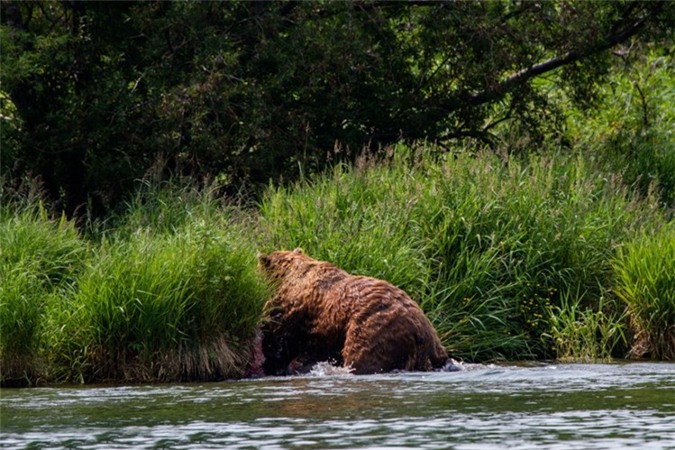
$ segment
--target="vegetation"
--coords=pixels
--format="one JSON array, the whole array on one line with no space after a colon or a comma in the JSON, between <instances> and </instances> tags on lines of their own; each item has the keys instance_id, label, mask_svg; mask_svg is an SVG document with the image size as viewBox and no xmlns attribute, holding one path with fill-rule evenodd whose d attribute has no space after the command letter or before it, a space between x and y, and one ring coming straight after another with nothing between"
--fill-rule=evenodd
<instances>
[{"instance_id":1,"label":"vegetation","mask_svg":"<svg viewBox=\"0 0 675 450\"><path fill-rule=\"evenodd\" d=\"M72 223L62 218L58 220L49 220L44 208L35 197L28 201L12 204L3 204L0 210L0 361L3 380L34 379L43 373L44 364L40 338L43 317L52 297L61 289L75 281L88 255L87 244L80 239Z\"/></svg>"},{"instance_id":2,"label":"vegetation","mask_svg":"<svg viewBox=\"0 0 675 450\"><path fill-rule=\"evenodd\" d=\"M4 384L21 377L57 381L213 379L244 376L249 348L267 291L256 271L255 251L302 246L311 256L332 261L350 272L384 278L405 289L422 305L453 355L469 360L552 358L594 360L627 355L672 359L673 304L673 227L659 207L658 197L639 197L622 184L620 178L608 176L582 156L498 157L488 152L473 155L462 151L452 157L428 158L428 150L398 146L384 162L364 156L353 169L338 164L330 173L286 188L271 186L257 210L218 203L214 186L178 188L179 184L144 185L124 214L80 237L70 221L49 219L42 209L5 202L2 211L3 284L0 293Z\"/></svg>"},{"instance_id":3,"label":"vegetation","mask_svg":"<svg viewBox=\"0 0 675 450\"><path fill-rule=\"evenodd\" d=\"M249 356L249 346L266 297L266 286L257 278L254 245L246 240L243 220L235 221L235 208L217 204L208 190L198 192L191 188L167 187L139 196L116 227L101 233L97 239L80 237L69 221L51 222L43 212L36 215L9 204L2 207L2 284L0 290L2 373L4 385L43 378L48 380L88 382L107 380L202 380L243 376ZM171 207L161 197L172 197Z\"/></svg>"},{"instance_id":4,"label":"vegetation","mask_svg":"<svg viewBox=\"0 0 675 450\"><path fill-rule=\"evenodd\" d=\"M621 248L614 262L614 268L616 275L616 295L626 303L633 331L635 344L630 351L634 357L643 357L647 355L657 359L675 359L675 228L672 223L655 233L634 239Z\"/></svg>"},{"instance_id":5,"label":"vegetation","mask_svg":"<svg viewBox=\"0 0 675 450\"><path fill-rule=\"evenodd\" d=\"M311 255L332 261L352 272L384 278L400 286L418 300L431 317L445 343L456 356L476 360L500 358L549 358L569 353L563 348L581 332L592 337L580 347L593 354L609 356L620 341L620 332L598 341L596 334L621 309L604 299L612 285L613 274L611 261L618 245L638 231L661 224L661 216L654 212L655 200L634 201L617 179L607 178L589 166L582 157L529 157L525 162L513 157L505 161L491 154L469 155L465 153L438 162L412 158L413 162L405 162L399 147L393 160L384 165L362 162L354 171L338 167L329 176L288 188L272 189L260 207L267 230L269 248L293 248L300 245ZM598 314L592 329L585 332L569 323L563 332L558 322L566 312L580 313L586 308Z\"/></svg>"},{"instance_id":6,"label":"vegetation","mask_svg":"<svg viewBox=\"0 0 675 450\"><path fill-rule=\"evenodd\" d=\"M57 382L206 380L243 376L267 289L256 270L256 252L298 247L353 272L384 278L402 287L421 304L453 355L469 360L552 358L584 362L626 356L673 360L675 353L674 229L675 197L675 69L672 36L675 2L595 1L503 2L114 2L3 1L0 5L0 365L1 385Z\"/></svg>"},{"instance_id":7,"label":"vegetation","mask_svg":"<svg viewBox=\"0 0 675 450\"><path fill-rule=\"evenodd\" d=\"M566 294L559 299L559 305L551 305L548 318L549 328L545 336L552 339L552 343L558 360L572 362L585 362L608 361L616 354L617 348L623 350L626 343L626 328L625 317L618 305L607 305L605 298L601 296L591 307L582 294L576 292Z\"/></svg>"},{"instance_id":8,"label":"vegetation","mask_svg":"<svg viewBox=\"0 0 675 450\"><path fill-rule=\"evenodd\" d=\"M574 1L320 2L99 2L55 1L3 1L0 5L3 153L0 163L3 174L20 181L25 174L40 175L49 198L70 215L86 206L90 214L102 217L133 193L134 183L161 157L170 173L218 177L231 192L258 192L270 179L292 181L309 172L320 172L337 160L351 163L364 145L374 153L402 140L425 140L452 147L455 140L499 144L499 126L507 126L537 146L551 134L563 141L564 119L570 108L550 95L552 86L565 93L574 106L589 107L620 56L632 60L651 44L657 49L672 48L675 4L666 0L650 2L589 0ZM328 154L337 141L345 151ZM638 84L644 94L649 83Z\"/></svg>"},{"instance_id":9,"label":"vegetation","mask_svg":"<svg viewBox=\"0 0 675 450\"><path fill-rule=\"evenodd\" d=\"M569 137L574 147L583 148L587 154L591 154L606 165L606 171L622 174L625 183L644 195L648 194L650 189L656 190L666 208L675 208L675 138L673 134L675 122L675 110L672 106L675 101L675 64L673 54L653 49L649 49L641 54L625 58L612 71L608 82L598 85L598 103L593 109L585 112L571 108L567 120Z\"/></svg>"}]
</instances>

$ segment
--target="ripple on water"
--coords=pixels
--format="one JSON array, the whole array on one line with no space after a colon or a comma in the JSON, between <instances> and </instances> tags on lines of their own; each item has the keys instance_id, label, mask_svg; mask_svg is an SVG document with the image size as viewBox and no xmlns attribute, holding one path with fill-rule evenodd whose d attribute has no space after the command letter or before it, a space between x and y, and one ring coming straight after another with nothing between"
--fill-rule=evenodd
<instances>
[{"instance_id":1,"label":"ripple on water","mask_svg":"<svg viewBox=\"0 0 675 450\"><path fill-rule=\"evenodd\" d=\"M124 387L79 387L3 390L0 448L269 448L441 448L464 449L488 448L577 449L610 448L672 449L675 438L675 364L611 364L607 365L553 365L499 366L465 365L463 371L450 373L408 373L356 376L324 366L304 377L272 378L205 384L163 385Z\"/></svg>"}]
</instances>

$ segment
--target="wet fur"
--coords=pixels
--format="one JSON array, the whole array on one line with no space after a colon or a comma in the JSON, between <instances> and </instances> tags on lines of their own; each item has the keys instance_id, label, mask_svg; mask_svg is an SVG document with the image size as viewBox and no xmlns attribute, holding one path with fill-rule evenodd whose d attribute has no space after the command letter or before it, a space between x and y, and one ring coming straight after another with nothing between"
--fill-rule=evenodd
<instances>
[{"instance_id":1,"label":"wet fur","mask_svg":"<svg viewBox=\"0 0 675 450\"><path fill-rule=\"evenodd\" d=\"M267 374L285 374L297 369L309 367L316 362L330 360L351 367L356 374L368 374L396 370L425 371L443 367L448 357L433 327L417 304L402 290L385 281L368 277L351 275L329 263L313 259L297 249L293 251L279 251L258 257L260 268L276 285L275 295L268 301L262 326L265 361L263 368Z\"/></svg>"}]
</instances>

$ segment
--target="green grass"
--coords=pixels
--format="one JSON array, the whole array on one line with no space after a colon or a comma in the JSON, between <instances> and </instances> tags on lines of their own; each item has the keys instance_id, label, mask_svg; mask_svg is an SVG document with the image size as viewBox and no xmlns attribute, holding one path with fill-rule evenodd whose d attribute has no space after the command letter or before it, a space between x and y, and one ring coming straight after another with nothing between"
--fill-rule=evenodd
<instances>
[{"instance_id":1,"label":"green grass","mask_svg":"<svg viewBox=\"0 0 675 450\"><path fill-rule=\"evenodd\" d=\"M560 154L522 158L460 152L432 157L434 148L398 145L383 162L364 157L352 168L337 165L329 173L285 187L270 187L256 210L223 202L215 185L196 186L180 181L142 183L135 197L114 217L78 232L71 221L49 216L37 197L3 202L0 211L0 343L3 385L46 382L153 381L206 380L243 376L249 355L249 347L269 291L256 269L256 252L301 247L311 256L332 262L349 271L385 279L407 291L425 310L452 355L468 360L555 358L576 361L595 361L628 355L673 359L675 229L655 195L639 196L619 176L602 170L589 157Z\"/></svg>"},{"instance_id":2,"label":"green grass","mask_svg":"<svg viewBox=\"0 0 675 450\"><path fill-rule=\"evenodd\" d=\"M87 256L87 245L80 238L72 222L62 219L51 221L39 201L29 202L4 201L0 209L0 384L29 383L37 377L43 364L40 353L41 333L46 305L55 293L74 281L82 269Z\"/></svg>"},{"instance_id":3,"label":"green grass","mask_svg":"<svg viewBox=\"0 0 675 450\"><path fill-rule=\"evenodd\" d=\"M633 336L632 341L631 356L638 358L648 356L655 359L675 360L675 224L673 222L653 233L646 234L628 242L619 251L613 262L616 278L615 292L626 304Z\"/></svg>"},{"instance_id":4,"label":"green grass","mask_svg":"<svg viewBox=\"0 0 675 450\"><path fill-rule=\"evenodd\" d=\"M67 378L78 377L87 380L115 379L136 380L201 380L241 376L248 357L248 340L253 336L267 292L256 271L256 251L245 230L245 219L241 211L217 201L214 188L197 189L190 185L180 187L175 184L148 186L129 204L128 209L111 232L104 234L94 258L83 273L70 296L75 307L68 323L74 333L80 333L74 354L72 339L63 341L50 353L60 355L61 367L78 367L79 373L67 373ZM68 360L71 354L79 356L77 361Z\"/></svg>"},{"instance_id":5,"label":"green grass","mask_svg":"<svg viewBox=\"0 0 675 450\"><path fill-rule=\"evenodd\" d=\"M626 342L624 316L611 308L607 308L605 304L605 298L601 297L595 309L584 305L584 296L578 292L572 293L567 292L561 295L559 305L551 306L548 318L550 325L548 334L553 341L556 352L556 359L568 362L594 362L611 360L616 347Z\"/></svg>"},{"instance_id":6,"label":"green grass","mask_svg":"<svg viewBox=\"0 0 675 450\"><path fill-rule=\"evenodd\" d=\"M405 289L427 311L447 347L456 355L473 360L553 357L561 351L562 342L551 338L550 310L564 307L562 293L577 293L570 301L596 312L612 279L611 259L619 243L652 221L661 221L659 214L651 213L655 200L638 201L629 195L618 177L607 176L591 167L583 157L531 157L525 161L514 158L505 161L491 154L470 155L464 152L439 162L413 156L409 149L399 145L391 162L377 165L366 161L352 171L339 166L329 175L288 188L271 189L260 208L269 248L303 247L310 255L331 261L353 273L381 277Z\"/></svg>"},{"instance_id":7,"label":"green grass","mask_svg":"<svg viewBox=\"0 0 675 450\"><path fill-rule=\"evenodd\" d=\"M255 273L255 257L251 246L238 245L224 222L217 227L194 224L181 228L174 233L155 235L148 231L101 244L95 259L82 275L72 295L72 301L78 308L68 325L82 338L77 343L82 359L75 365L87 368L81 376L85 379L168 380L210 379L238 376L247 356L238 345L252 334L260 313L265 292ZM56 347L53 352L67 358L70 352ZM74 365L66 359L66 367ZM73 344L68 341L65 350Z\"/></svg>"},{"instance_id":8,"label":"green grass","mask_svg":"<svg viewBox=\"0 0 675 450\"><path fill-rule=\"evenodd\" d=\"M241 376L247 364L249 340L253 337L267 291L256 270L256 245L251 242L250 218L239 209L217 200L215 188L201 189L171 183L148 186L128 205L128 211L106 224L97 226L92 238L78 236L71 222L51 220L41 208L34 212L6 206L0 224L0 241L2 252L1 318L2 322L2 365L3 381L21 377L29 381L157 381L204 380Z\"/></svg>"}]
</instances>

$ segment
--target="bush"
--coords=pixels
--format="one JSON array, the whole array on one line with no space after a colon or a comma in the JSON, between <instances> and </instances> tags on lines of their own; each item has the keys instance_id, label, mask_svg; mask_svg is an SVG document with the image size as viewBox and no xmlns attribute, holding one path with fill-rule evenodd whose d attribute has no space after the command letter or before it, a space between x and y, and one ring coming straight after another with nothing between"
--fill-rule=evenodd
<instances>
[{"instance_id":1,"label":"bush","mask_svg":"<svg viewBox=\"0 0 675 450\"><path fill-rule=\"evenodd\" d=\"M657 192L665 209L675 208L675 140L673 134L675 119L675 110L672 106L675 101L675 65L672 52L646 49L633 56L629 54L626 64L615 68L608 81L598 85L599 95L596 107L583 113L570 106L568 118L569 132L575 145L595 157L613 173L622 173L625 183L641 194L646 196L652 189Z\"/></svg>"},{"instance_id":2,"label":"bush","mask_svg":"<svg viewBox=\"0 0 675 450\"><path fill-rule=\"evenodd\" d=\"M613 263L616 279L615 293L626 303L628 311L633 338L630 356L637 358L648 356L655 359L675 360L675 225L672 221L670 224L655 232L630 241L620 249Z\"/></svg>"}]
</instances>

